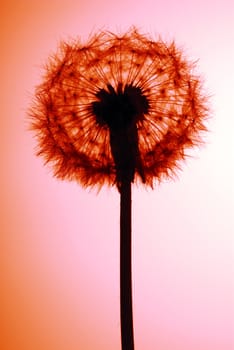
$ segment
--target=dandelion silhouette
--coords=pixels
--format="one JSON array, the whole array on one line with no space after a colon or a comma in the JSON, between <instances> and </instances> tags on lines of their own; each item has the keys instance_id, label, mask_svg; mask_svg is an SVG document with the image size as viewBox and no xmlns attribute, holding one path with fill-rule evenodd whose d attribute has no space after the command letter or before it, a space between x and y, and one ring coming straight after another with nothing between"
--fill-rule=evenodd
<instances>
[{"instance_id":1,"label":"dandelion silhouette","mask_svg":"<svg viewBox=\"0 0 234 350\"><path fill-rule=\"evenodd\" d=\"M140 183L152 187L164 179L173 177L180 166L180 162L186 158L186 150L201 144L207 116L207 96L203 95L201 79L192 73L194 65L183 58L182 51L175 46L174 42L167 44L160 39L154 41L133 27L121 36L107 31L101 31L91 37L85 45L78 39L70 43L62 42L59 50L49 61L42 84L36 88L35 100L30 111L31 127L36 133L38 140L38 155L42 155L46 162L51 163L56 177L61 179L74 180L85 187L94 186L101 188L104 184L116 186L120 194L120 298L122 350L134 350L132 303L131 249L131 183Z\"/></svg>"}]
</instances>

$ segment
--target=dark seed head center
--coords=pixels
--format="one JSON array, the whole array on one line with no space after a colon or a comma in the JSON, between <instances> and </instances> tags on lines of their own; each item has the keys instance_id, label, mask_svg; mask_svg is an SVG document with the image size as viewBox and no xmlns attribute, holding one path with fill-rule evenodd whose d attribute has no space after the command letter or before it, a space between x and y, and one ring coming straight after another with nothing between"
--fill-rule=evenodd
<instances>
[{"instance_id":1,"label":"dark seed head center","mask_svg":"<svg viewBox=\"0 0 234 350\"><path fill-rule=\"evenodd\" d=\"M141 88L130 85L126 85L123 90L121 84L119 84L116 91L111 85L107 85L107 89L100 89L96 94L97 101L92 103L92 111L96 118L98 124L102 125L106 125L113 131L127 128L138 121L144 117L144 114L148 113L149 105L147 97L143 94Z\"/></svg>"}]
</instances>

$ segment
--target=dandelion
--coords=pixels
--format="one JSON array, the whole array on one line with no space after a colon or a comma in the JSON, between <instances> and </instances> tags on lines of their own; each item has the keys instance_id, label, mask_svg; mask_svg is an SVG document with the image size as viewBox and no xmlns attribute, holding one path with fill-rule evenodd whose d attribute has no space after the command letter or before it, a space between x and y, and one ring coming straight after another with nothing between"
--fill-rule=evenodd
<instances>
[{"instance_id":1,"label":"dandelion","mask_svg":"<svg viewBox=\"0 0 234 350\"><path fill-rule=\"evenodd\" d=\"M202 134L206 131L205 122L208 114L207 97L203 94L201 80L193 72L194 65L185 59L181 50L176 47L174 42L167 44L160 39L154 41L142 34L134 27L121 36L107 31L101 31L91 37L85 45L78 39L70 43L62 42L59 51L51 57L46 68L43 83L36 88L35 100L30 111L31 127L36 133L38 140L38 155L43 156L46 162L51 164L54 174L57 178L76 181L84 187L95 186L100 188L104 185L116 186L120 194L120 289L122 350L134 350L132 304L131 247L131 183L139 183L153 187L155 183L160 183L163 179L173 177L180 167L180 162L185 159L187 150L202 143Z\"/></svg>"}]
</instances>

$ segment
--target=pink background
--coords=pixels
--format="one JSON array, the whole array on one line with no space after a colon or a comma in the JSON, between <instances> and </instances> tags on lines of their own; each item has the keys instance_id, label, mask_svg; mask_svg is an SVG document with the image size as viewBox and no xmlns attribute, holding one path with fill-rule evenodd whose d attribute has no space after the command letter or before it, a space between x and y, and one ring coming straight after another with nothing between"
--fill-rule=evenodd
<instances>
[{"instance_id":1,"label":"pink background","mask_svg":"<svg viewBox=\"0 0 234 350\"><path fill-rule=\"evenodd\" d=\"M199 58L198 67L206 82L206 90L211 94L212 116L206 147L194 153L195 157L184 164L183 170L176 181L165 183L153 191L136 188L133 194L133 265L134 287L134 318L136 350L234 350L233 252L234 237L234 190L233 186L234 166L233 136L234 124L234 68L234 4L232 0L199 0L195 1L151 0L138 1L128 0L89 0L83 1L61 0L1 1L1 94L0 137L1 169L0 173L1 195L0 245L1 275L0 349L5 350L100 350L120 350L119 290L119 200L117 191L104 188L98 195L84 190L74 183L59 182L34 154L35 141L27 129L26 112L34 92L34 86L40 82L41 67L60 40L80 35L84 40L90 32L100 28L123 31L133 24L153 35L158 33L166 40L175 39L192 60Z\"/></svg>"}]
</instances>

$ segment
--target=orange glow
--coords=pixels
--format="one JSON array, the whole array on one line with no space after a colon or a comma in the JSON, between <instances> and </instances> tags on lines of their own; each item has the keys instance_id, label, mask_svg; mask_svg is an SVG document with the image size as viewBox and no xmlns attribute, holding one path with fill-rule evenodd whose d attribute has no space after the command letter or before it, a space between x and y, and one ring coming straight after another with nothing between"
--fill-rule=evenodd
<instances>
[{"instance_id":1,"label":"orange glow","mask_svg":"<svg viewBox=\"0 0 234 350\"><path fill-rule=\"evenodd\" d=\"M154 42L133 28L124 34L118 35L108 32L99 32L91 37L87 43L83 45L78 41L73 41L69 44L63 42L60 46L60 52L53 56L46 68L44 81L36 89L36 101L31 110L32 127L37 134L39 142L39 155L43 155L46 161L53 163L55 176L64 179L74 179L86 186L118 183L131 165L134 169L130 179L134 183L134 174L136 170L137 180L152 186L154 178L158 181L174 173L179 161L185 159L185 149L199 144L201 131L206 130L204 123L207 116L206 96L203 95L199 78L191 74L193 67L182 57L182 53L176 48L174 43L167 45L160 40ZM119 114L124 115L125 119L122 123ZM124 107L127 112L117 110ZM119 125L124 122L126 126Z\"/></svg>"},{"instance_id":2,"label":"orange glow","mask_svg":"<svg viewBox=\"0 0 234 350\"><path fill-rule=\"evenodd\" d=\"M0 146L1 164L0 181L1 185L0 224L0 350L120 350L119 299L119 214L119 196L117 190L104 186L97 197L74 182L59 181L53 178L49 167L44 167L42 158L35 156L37 144L28 128L27 111L34 95L35 87L41 84L41 73L49 55L55 52L61 39L67 42L78 36L86 43L90 31L94 33L99 29L123 33L133 24L157 42L160 33L162 42L176 42L179 51L194 62L198 57L197 70L205 80L204 88L211 97L212 117L208 123L209 132L205 135L205 146L197 153L192 151L176 181L163 182L152 191L140 186L133 186L133 298L136 350L234 350L233 254L234 161L233 146L234 115L233 104L233 75L234 49L233 42L234 24L233 20L234 2L229 0L218 1L130 0L109 1L105 0L2 0L1 5L1 87Z\"/></svg>"}]
</instances>

